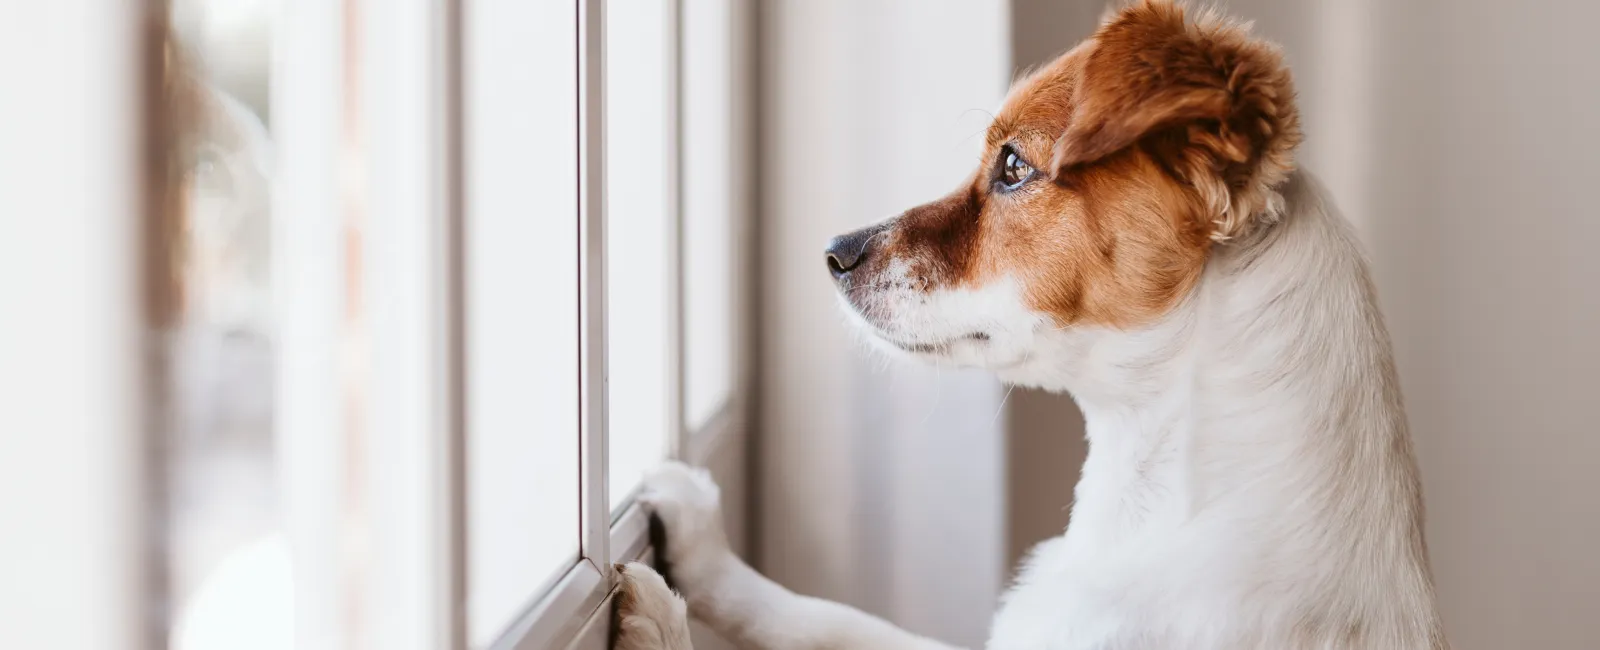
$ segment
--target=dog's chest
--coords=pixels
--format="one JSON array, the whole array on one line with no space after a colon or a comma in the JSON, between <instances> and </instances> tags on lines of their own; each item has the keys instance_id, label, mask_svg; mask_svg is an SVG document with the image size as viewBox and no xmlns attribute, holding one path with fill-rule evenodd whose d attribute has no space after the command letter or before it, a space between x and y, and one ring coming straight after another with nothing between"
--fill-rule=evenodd
<instances>
[{"instance_id":1,"label":"dog's chest","mask_svg":"<svg viewBox=\"0 0 1600 650\"><path fill-rule=\"evenodd\" d=\"M1020 586L1009 595L993 621L987 650L1185 650L1204 650L1236 647L1222 642L1221 630L1207 630L1187 625L1185 620L1166 620L1143 603L1120 601L1113 594L1060 583L1034 583ZM1163 621L1158 627L1151 624L1158 620Z\"/></svg>"},{"instance_id":2,"label":"dog's chest","mask_svg":"<svg viewBox=\"0 0 1600 650\"><path fill-rule=\"evenodd\" d=\"M1209 579L1206 571L1194 572L1189 568L1214 563L1218 558L1194 553L1195 548L1169 545L1158 539L1175 537L1165 526L1158 534L1129 536L1080 534L1048 540L1035 548L992 622L989 650L1135 650L1237 648L1235 632L1216 622L1235 619L1229 613L1230 604L1238 602L1232 589Z\"/></svg>"},{"instance_id":3,"label":"dog's chest","mask_svg":"<svg viewBox=\"0 0 1600 650\"><path fill-rule=\"evenodd\" d=\"M1082 571L1073 567L1069 541L1063 537L1045 541L1033 550L1029 560L1020 571L1015 585L1007 594L993 621L988 648L992 650L1073 650L1104 647L1117 636L1121 624L1119 616L1105 607L1103 602L1082 586L1086 581L1073 577Z\"/></svg>"}]
</instances>

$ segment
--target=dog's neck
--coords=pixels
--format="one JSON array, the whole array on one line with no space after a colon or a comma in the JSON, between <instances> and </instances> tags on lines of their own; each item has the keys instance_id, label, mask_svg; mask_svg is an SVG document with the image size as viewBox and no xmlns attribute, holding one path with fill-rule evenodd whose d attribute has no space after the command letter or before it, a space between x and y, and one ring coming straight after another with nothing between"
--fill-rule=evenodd
<instances>
[{"instance_id":1,"label":"dog's neck","mask_svg":"<svg viewBox=\"0 0 1600 650\"><path fill-rule=\"evenodd\" d=\"M1220 245L1193 294L1161 323L1141 330L1061 333L1056 358L1071 361L1054 379L1075 396L1086 418L1090 452L1076 496L1072 533L1086 543L1118 543L1143 533L1159 534L1215 510L1289 530L1365 517L1392 523L1383 542L1412 548L1420 559L1419 489L1389 344L1359 245L1313 179L1299 173L1283 188L1287 208L1281 220L1245 241ZM1255 538L1271 544L1278 536L1263 529Z\"/></svg>"}]
</instances>

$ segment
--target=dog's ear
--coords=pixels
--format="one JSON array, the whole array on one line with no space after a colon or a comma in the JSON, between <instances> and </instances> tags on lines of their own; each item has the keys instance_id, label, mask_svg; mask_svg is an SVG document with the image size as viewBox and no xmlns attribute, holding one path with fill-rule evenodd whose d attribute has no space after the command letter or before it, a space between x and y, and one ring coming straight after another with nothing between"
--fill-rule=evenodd
<instances>
[{"instance_id":1,"label":"dog's ear","mask_svg":"<svg viewBox=\"0 0 1600 650\"><path fill-rule=\"evenodd\" d=\"M1107 0L1101 11L1097 25L1103 27L1115 21L1127 5L1126 0Z\"/></svg>"},{"instance_id":2,"label":"dog's ear","mask_svg":"<svg viewBox=\"0 0 1600 650\"><path fill-rule=\"evenodd\" d=\"M1219 242L1243 233L1255 221L1274 218L1282 201L1275 189L1293 169L1293 151L1301 136L1291 77L1276 46L1250 36L1248 26L1231 23L1210 12L1188 21L1182 8L1169 0L1146 0L1122 10L1096 32L1076 90L1071 122L1056 144L1052 172L1059 176L1131 146L1142 145L1182 180L1195 187L1209 211L1211 237Z\"/></svg>"}]
</instances>

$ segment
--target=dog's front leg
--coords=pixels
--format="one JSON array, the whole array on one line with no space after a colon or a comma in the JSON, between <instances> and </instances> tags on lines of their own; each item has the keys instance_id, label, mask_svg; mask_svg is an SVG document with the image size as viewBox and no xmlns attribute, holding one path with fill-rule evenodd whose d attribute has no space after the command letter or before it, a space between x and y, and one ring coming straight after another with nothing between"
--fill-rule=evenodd
<instances>
[{"instance_id":1,"label":"dog's front leg","mask_svg":"<svg viewBox=\"0 0 1600 650\"><path fill-rule=\"evenodd\" d=\"M678 595L674 594L659 574L647 566L639 563L616 566L620 581L615 601L616 629L613 650L692 650L685 603Z\"/></svg>"},{"instance_id":2,"label":"dog's front leg","mask_svg":"<svg viewBox=\"0 0 1600 650\"><path fill-rule=\"evenodd\" d=\"M950 650L949 646L906 632L882 620L842 604L796 594L757 573L730 551L722 526L718 488L704 471L669 462L647 479L643 502L653 507L665 529L666 537L659 551L672 581L688 602L691 614L740 647L754 650Z\"/></svg>"}]
</instances>

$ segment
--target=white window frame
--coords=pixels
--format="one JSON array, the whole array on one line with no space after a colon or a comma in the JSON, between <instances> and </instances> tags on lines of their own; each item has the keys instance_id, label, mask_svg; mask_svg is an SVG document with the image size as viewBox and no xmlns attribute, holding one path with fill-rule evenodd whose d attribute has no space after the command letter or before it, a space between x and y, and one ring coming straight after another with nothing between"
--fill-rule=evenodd
<instances>
[{"instance_id":1,"label":"white window frame","mask_svg":"<svg viewBox=\"0 0 1600 650\"><path fill-rule=\"evenodd\" d=\"M580 560L557 580L491 647L495 650L538 650L575 646L583 639L604 638L603 610L616 583L612 563L642 558L648 542L648 517L637 504L625 504L613 519L609 495L609 465L605 369L607 365L606 327L605 94L605 0L579 0L578 31L580 244L581 460ZM669 354L669 375L680 379L672 382L669 412L675 423L681 412L681 345ZM680 341L677 282L672 285L669 341ZM676 165L668 165L669 191L676 186ZM669 427L672 448L677 449L680 427ZM676 128L669 128L669 146L675 148ZM677 267L677 255L669 254L669 263ZM675 208L668 216L680 225ZM675 88L674 76L668 76L668 88ZM678 249L677 241L671 241L669 251ZM669 47L676 48L676 41L669 36ZM668 232L682 232L676 224Z\"/></svg>"},{"instance_id":2,"label":"white window frame","mask_svg":"<svg viewBox=\"0 0 1600 650\"><path fill-rule=\"evenodd\" d=\"M609 508L604 382L591 368L605 367L604 273L605 233L604 89L606 0L579 0L580 162L582 256L584 332L583 509L581 560L561 577L490 647L495 650L604 649L610 625L609 596L616 583L612 563L649 559L649 514L636 504L626 503L614 512ZM742 283L730 279L734 341L730 341L730 390L710 418L696 430L688 430L685 420L685 369L683 236L683 71L684 0L656 0L667 3L666 68L668 139L669 240L667 261L671 268L669 304L669 447L672 457L703 465L723 444L744 432L746 323ZM722 190L729 192L733 249L727 252L730 266L749 263L741 246L746 195L733 191L741 179L728 178ZM727 24L709 26L732 39L741 2L730 2ZM745 68L730 61L730 82Z\"/></svg>"},{"instance_id":3,"label":"white window frame","mask_svg":"<svg viewBox=\"0 0 1600 650\"><path fill-rule=\"evenodd\" d=\"M278 445L295 571L299 646L401 649L466 648L463 352L462 13L465 0L392 0L359 3L283 0L274 24L273 132L279 164L274 171L273 286L279 304ZM145 248L159 205L146 163L159 142L158 76L160 1L56 0L29 4L0 27L6 69L35 91L3 107L0 189L1 232L0 297L22 297L17 319L0 319L5 393L33 397L7 404L0 421L21 435L3 437L0 472L14 481L0 497L0 520L11 533L0 556L0 610L21 614L0 631L0 647L161 648L170 614L157 554L160 466L152 421L159 377L143 334L151 325ZM574 0L579 5L581 299L582 465L581 557L490 646L497 649L603 648L614 562L648 558L648 515L634 503L612 512L608 498L605 379L604 0ZM745 427L743 285L733 282L732 390L716 415L693 433L684 427L681 96L683 0L668 2L669 173L672 274L669 427L673 456L699 463ZM383 219L367 219L360 274L368 285L366 315L365 356L386 364L357 381L366 391L354 406L384 439L347 458L342 447L349 385L340 375L342 282L349 267L338 232L353 208ZM380 540L359 577L346 572L339 487L346 462L367 468L363 534ZM354 101L365 148L351 160L347 107ZM343 606L360 601L363 628L345 638ZM358 79L347 77L351 55L361 60ZM46 550L55 561L47 566L28 565ZM747 265L743 251L733 250L729 264ZM41 509L38 494L60 498ZM368 203L351 208L352 190ZM744 205L734 200L736 231Z\"/></svg>"},{"instance_id":4,"label":"white window frame","mask_svg":"<svg viewBox=\"0 0 1600 650\"><path fill-rule=\"evenodd\" d=\"M367 417L369 431L383 431L384 443L367 445L372 538L379 539L363 599L367 624L368 647L407 650L466 647L465 456L463 226L461 48L461 2L453 0L385 0L381 3L360 2L362 25L360 111L364 118L367 180L364 188L370 214L365 231L364 278L369 321L383 326L370 328Z\"/></svg>"},{"instance_id":5,"label":"white window frame","mask_svg":"<svg viewBox=\"0 0 1600 650\"><path fill-rule=\"evenodd\" d=\"M152 363L142 329L157 309L141 279L150 268L141 245L157 231L151 229L157 177L149 172L146 144L159 132L151 81L158 77L157 14L149 3L111 0L54 0L10 5L0 26L0 71L14 88L0 104L0 292L0 392L0 472L5 488L0 495L0 612L0 647L154 650L164 637L145 615L150 584L160 580L148 507L155 501L149 472L153 413L148 408Z\"/></svg>"},{"instance_id":6,"label":"white window frame","mask_svg":"<svg viewBox=\"0 0 1600 650\"><path fill-rule=\"evenodd\" d=\"M600 0L579 0L578 17L579 178L580 266L580 471L581 493L579 561L560 577L555 585L490 646L496 650L557 648L566 646L601 607L615 583L611 567L610 510L608 497L605 370L606 364L604 101L604 43L605 3Z\"/></svg>"}]
</instances>

